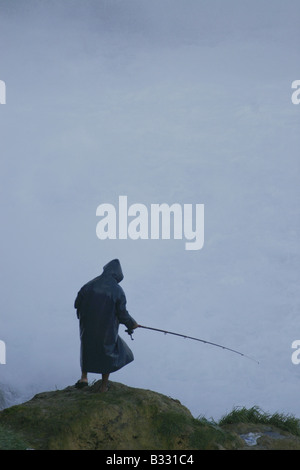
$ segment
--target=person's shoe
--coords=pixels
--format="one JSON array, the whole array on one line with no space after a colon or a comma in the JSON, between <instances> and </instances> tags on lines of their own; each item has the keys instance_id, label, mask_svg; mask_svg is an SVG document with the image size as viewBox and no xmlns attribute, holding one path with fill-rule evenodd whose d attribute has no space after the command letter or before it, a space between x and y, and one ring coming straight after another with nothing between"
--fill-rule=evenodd
<instances>
[{"instance_id":1,"label":"person's shoe","mask_svg":"<svg viewBox=\"0 0 300 470\"><path fill-rule=\"evenodd\" d=\"M88 386L88 382L78 380L75 385L75 388L80 389L84 388L84 387Z\"/></svg>"}]
</instances>

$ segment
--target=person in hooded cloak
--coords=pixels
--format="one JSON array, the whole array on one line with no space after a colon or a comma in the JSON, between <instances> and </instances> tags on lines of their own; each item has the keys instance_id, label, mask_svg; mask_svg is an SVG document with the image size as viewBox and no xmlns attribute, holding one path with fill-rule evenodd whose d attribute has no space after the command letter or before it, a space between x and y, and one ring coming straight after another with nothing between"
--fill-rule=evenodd
<instances>
[{"instance_id":1,"label":"person in hooded cloak","mask_svg":"<svg viewBox=\"0 0 300 470\"><path fill-rule=\"evenodd\" d=\"M117 258L104 265L102 274L84 285L79 291L75 300L74 307L77 311L77 316L79 320L80 338L81 345L80 350L81 379L75 385L78 389L88 385L87 373L98 373L102 374L102 380L101 391L108 391L108 381L110 373L117 371L134 360L133 353L125 342L118 334L119 324L124 324L130 331L138 327L137 323L129 314L126 307L126 297L122 288L119 284L124 278L120 262Z\"/></svg>"}]
</instances>

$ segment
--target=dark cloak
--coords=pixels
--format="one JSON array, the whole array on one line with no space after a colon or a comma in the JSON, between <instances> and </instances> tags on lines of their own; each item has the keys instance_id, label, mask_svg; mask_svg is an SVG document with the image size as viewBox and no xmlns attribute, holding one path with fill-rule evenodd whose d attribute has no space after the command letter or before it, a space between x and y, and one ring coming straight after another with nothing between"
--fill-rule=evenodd
<instances>
[{"instance_id":1,"label":"dark cloak","mask_svg":"<svg viewBox=\"0 0 300 470\"><path fill-rule=\"evenodd\" d=\"M103 273L83 286L78 293L74 306L77 310L77 315L79 319L81 347L80 362L82 371L86 372L107 374L116 371L133 361L134 359L133 353L125 342L118 334L119 324L124 324L128 329L132 329L136 325L136 321L130 316L126 308L126 297L124 292L119 283L124 277L120 263L118 259L114 259L104 266Z\"/></svg>"}]
</instances>

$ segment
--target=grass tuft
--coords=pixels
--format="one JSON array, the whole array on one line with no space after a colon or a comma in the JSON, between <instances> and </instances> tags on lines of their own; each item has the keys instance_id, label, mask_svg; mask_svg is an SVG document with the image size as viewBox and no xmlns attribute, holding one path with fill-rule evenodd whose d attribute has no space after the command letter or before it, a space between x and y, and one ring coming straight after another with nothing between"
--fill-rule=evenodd
<instances>
[{"instance_id":1,"label":"grass tuft","mask_svg":"<svg viewBox=\"0 0 300 470\"><path fill-rule=\"evenodd\" d=\"M219 422L219 427L227 424L248 423L258 424L271 425L288 432L296 436L300 436L300 422L297 418L290 414L277 413L271 414L264 412L257 406L253 406L252 408L248 409L244 407L237 407L232 410L229 414L225 415L221 418Z\"/></svg>"}]
</instances>

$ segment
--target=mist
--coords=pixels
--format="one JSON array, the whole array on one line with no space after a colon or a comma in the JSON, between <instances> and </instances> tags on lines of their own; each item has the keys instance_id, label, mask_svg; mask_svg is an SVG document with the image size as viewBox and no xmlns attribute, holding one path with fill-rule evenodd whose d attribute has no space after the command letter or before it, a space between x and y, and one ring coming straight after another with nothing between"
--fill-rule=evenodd
<instances>
[{"instance_id":1,"label":"mist","mask_svg":"<svg viewBox=\"0 0 300 470\"><path fill-rule=\"evenodd\" d=\"M6 364L0 364L0 386L13 390L21 400L43 390L62 388L76 382L80 376L78 320L73 306L79 287L99 274L110 259L119 258L124 272L123 288L126 294L128 311L140 324L195 336L233 348L258 359L259 364L213 346L144 330L135 330L133 342L120 325L120 334L133 351L136 361L111 376L111 380L160 392L180 400L196 416L219 418L234 407L256 405L269 412L279 411L300 416L298 393L300 368L291 361L293 341L299 339L297 328L300 304L299 187L299 106L292 104L292 82L299 79L299 1L178 0L72 1L0 1L0 79L6 84L6 104L0 106L1 186L1 290L0 339L6 344ZM101 204L118 204L119 196L127 196L129 204L205 204L203 249L186 251L183 240L98 239L96 208ZM99 379L94 373L88 379Z\"/></svg>"}]
</instances>

